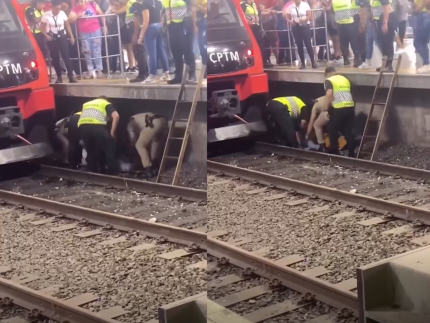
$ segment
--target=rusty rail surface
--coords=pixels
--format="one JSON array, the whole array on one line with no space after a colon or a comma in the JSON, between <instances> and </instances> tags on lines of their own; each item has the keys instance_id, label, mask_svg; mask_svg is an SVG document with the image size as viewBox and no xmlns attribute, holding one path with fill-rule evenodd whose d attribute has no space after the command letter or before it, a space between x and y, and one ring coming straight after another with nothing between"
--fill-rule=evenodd
<instances>
[{"instance_id":1,"label":"rusty rail surface","mask_svg":"<svg viewBox=\"0 0 430 323\"><path fill-rule=\"evenodd\" d=\"M208 237L208 253L220 259L224 258L230 263L244 269L250 269L258 275L273 280L277 280L285 286L303 294L310 293L316 299L337 309L349 309L358 317L359 304L357 295L349 291L344 291L329 283L318 278L310 277L292 268L275 264L272 260L251 253L214 238Z\"/></svg>"},{"instance_id":2,"label":"rusty rail surface","mask_svg":"<svg viewBox=\"0 0 430 323\"><path fill-rule=\"evenodd\" d=\"M378 172L385 175L392 176L400 176L404 178L416 180L430 180L430 171L421 169L390 164L354 158L350 158L337 155L333 155L324 153L293 148L260 142L256 142L254 148L258 151L263 151L270 152L294 158L297 158L329 164L336 164L340 166Z\"/></svg>"},{"instance_id":3,"label":"rusty rail surface","mask_svg":"<svg viewBox=\"0 0 430 323\"><path fill-rule=\"evenodd\" d=\"M47 295L5 279L0 278L0 300L5 301L5 298L9 298L12 303L29 310L37 309L42 315L56 321L74 323L119 323L119 321L112 319L103 318L92 312L81 307L68 305L65 301Z\"/></svg>"},{"instance_id":4,"label":"rusty rail surface","mask_svg":"<svg viewBox=\"0 0 430 323\"><path fill-rule=\"evenodd\" d=\"M204 233L158 223L154 223L134 218L96 210L72 205L41 198L19 194L2 190L0 190L0 199L4 204L21 205L31 209L56 216L61 215L71 219L78 220L84 219L93 224L101 226L109 225L116 229L123 231L130 231L135 230L146 236L156 238L162 237L172 242L188 246L194 246L206 251L206 234Z\"/></svg>"},{"instance_id":5,"label":"rusty rail surface","mask_svg":"<svg viewBox=\"0 0 430 323\"><path fill-rule=\"evenodd\" d=\"M122 189L133 189L140 192L147 193L155 193L163 196L174 197L180 197L190 201L205 201L207 198L207 192L204 190L169 185L149 182L133 179L99 174L68 169L50 166L42 165L40 167L40 171L41 175L69 178L77 181L88 182L101 185L110 185Z\"/></svg>"},{"instance_id":6,"label":"rusty rail surface","mask_svg":"<svg viewBox=\"0 0 430 323\"><path fill-rule=\"evenodd\" d=\"M208 171L220 172L230 176L237 176L245 180L252 181L256 181L261 184L266 185L272 185L279 189L288 190L293 190L303 195L315 195L322 199L331 201L338 200L347 205L355 207L361 206L366 210L382 214L389 213L398 218L409 221L413 221L418 220L423 222L423 224L430 225L430 210L423 209L403 204L388 201L358 194L351 193L327 187L286 178L265 173L228 165L211 161L207 161L207 165Z\"/></svg>"}]
</instances>

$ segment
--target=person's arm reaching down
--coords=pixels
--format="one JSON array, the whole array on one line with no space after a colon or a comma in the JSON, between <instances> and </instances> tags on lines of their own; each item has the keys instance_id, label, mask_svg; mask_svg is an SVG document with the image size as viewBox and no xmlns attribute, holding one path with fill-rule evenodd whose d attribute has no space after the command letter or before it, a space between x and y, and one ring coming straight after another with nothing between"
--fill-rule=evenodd
<instances>
[{"instance_id":1,"label":"person's arm reaching down","mask_svg":"<svg viewBox=\"0 0 430 323\"><path fill-rule=\"evenodd\" d=\"M111 133L110 133L113 138L116 138L116 131L119 121L119 115L117 111L113 111L111 114L112 122Z\"/></svg>"}]
</instances>

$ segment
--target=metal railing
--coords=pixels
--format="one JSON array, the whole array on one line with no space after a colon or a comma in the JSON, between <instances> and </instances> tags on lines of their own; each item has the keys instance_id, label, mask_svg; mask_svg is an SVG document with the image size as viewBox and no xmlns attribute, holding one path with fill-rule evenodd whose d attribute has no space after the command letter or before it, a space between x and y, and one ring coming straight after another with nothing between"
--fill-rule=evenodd
<instances>
[{"instance_id":1,"label":"metal railing","mask_svg":"<svg viewBox=\"0 0 430 323\"><path fill-rule=\"evenodd\" d=\"M310 9L312 17L309 24L311 29L312 35L311 41L312 41L313 54L316 60L317 56L316 48L321 46L326 47L327 56L327 60L329 60L330 53L330 49L329 36L327 30L327 15L324 9ZM263 20L261 24L263 32L276 32L279 38L279 33L287 33L288 37L289 47L281 47L281 46L265 48L265 50L277 49L278 50L289 50L290 52L289 57L292 63L293 54L293 50L294 50L297 58L297 51L298 47L295 45L292 45L292 38L295 44L295 42L292 30L293 26L288 22L286 21L287 28L283 30L276 30L278 29L270 30L265 30L263 26ZM316 27L315 23L316 19L316 12L322 12L324 19L324 27ZM325 44L317 44L316 31L323 29L325 34ZM277 11L275 15L281 14L283 15L285 11ZM282 20L286 18L282 16ZM280 46L280 38L278 40ZM312 55L309 52L308 55ZM306 50L306 47L303 48ZM284 37L287 35L283 35Z\"/></svg>"}]
</instances>

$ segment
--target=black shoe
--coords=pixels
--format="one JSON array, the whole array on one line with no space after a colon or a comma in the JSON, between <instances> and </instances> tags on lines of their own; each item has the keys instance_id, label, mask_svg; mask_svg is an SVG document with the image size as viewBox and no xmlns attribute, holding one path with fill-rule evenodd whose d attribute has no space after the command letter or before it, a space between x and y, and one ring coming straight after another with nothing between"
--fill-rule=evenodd
<instances>
[{"instance_id":1,"label":"black shoe","mask_svg":"<svg viewBox=\"0 0 430 323\"><path fill-rule=\"evenodd\" d=\"M270 68L275 66L271 63L267 62L262 66L265 68Z\"/></svg>"},{"instance_id":2,"label":"black shoe","mask_svg":"<svg viewBox=\"0 0 430 323\"><path fill-rule=\"evenodd\" d=\"M73 76L69 76L69 83L78 83L78 82Z\"/></svg>"},{"instance_id":3,"label":"black shoe","mask_svg":"<svg viewBox=\"0 0 430 323\"><path fill-rule=\"evenodd\" d=\"M144 81L145 79L145 77L138 76L134 79L130 80L130 83L140 83Z\"/></svg>"},{"instance_id":4,"label":"black shoe","mask_svg":"<svg viewBox=\"0 0 430 323\"><path fill-rule=\"evenodd\" d=\"M324 146L320 144L318 149L315 151L320 152L325 152L325 150Z\"/></svg>"},{"instance_id":5,"label":"black shoe","mask_svg":"<svg viewBox=\"0 0 430 323\"><path fill-rule=\"evenodd\" d=\"M358 68L361 64L362 63L359 57L354 57L354 62L353 66L354 68Z\"/></svg>"},{"instance_id":6,"label":"black shoe","mask_svg":"<svg viewBox=\"0 0 430 323\"><path fill-rule=\"evenodd\" d=\"M188 79L187 78L187 83L194 84L198 83L197 82L195 71L194 73L190 73Z\"/></svg>"},{"instance_id":7,"label":"black shoe","mask_svg":"<svg viewBox=\"0 0 430 323\"><path fill-rule=\"evenodd\" d=\"M344 57L344 66L348 66L352 64L351 63L348 57Z\"/></svg>"},{"instance_id":8,"label":"black shoe","mask_svg":"<svg viewBox=\"0 0 430 323\"><path fill-rule=\"evenodd\" d=\"M315 69L319 67L318 63L317 62L313 62L312 64L312 68Z\"/></svg>"},{"instance_id":9,"label":"black shoe","mask_svg":"<svg viewBox=\"0 0 430 323\"><path fill-rule=\"evenodd\" d=\"M147 179L152 178L158 175L158 170L154 169L156 168L151 167L147 167L144 172L143 174L143 178Z\"/></svg>"},{"instance_id":10,"label":"black shoe","mask_svg":"<svg viewBox=\"0 0 430 323\"><path fill-rule=\"evenodd\" d=\"M299 69L301 70L306 69L306 64L305 63L301 63Z\"/></svg>"},{"instance_id":11,"label":"black shoe","mask_svg":"<svg viewBox=\"0 0 430 323\"><path fill-rule=\"evenodd\" d=\"M63 82L62 77L58 77L55 83L58 84L62 84Z\"/></svg>"},{"instance_id":12,"label":"black shoe","mask_svg":"<svg viewBox=\"0 0 430 323\"><path fill-rule=\"evenodd\" d=\"M171 85L176 84L180 84L182 83L182 79L175 76L173 79L167 81L167 84Z\"/></svg>"}]
</instances>

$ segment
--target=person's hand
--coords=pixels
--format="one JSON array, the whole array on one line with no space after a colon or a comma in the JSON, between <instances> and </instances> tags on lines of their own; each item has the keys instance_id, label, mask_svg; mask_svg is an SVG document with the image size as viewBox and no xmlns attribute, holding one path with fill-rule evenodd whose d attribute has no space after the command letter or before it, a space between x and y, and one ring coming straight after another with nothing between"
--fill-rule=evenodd
<instances>
[{"instance_id":1,"label":"person's hand","mask_svg":"<svg viewBox=\"0 0 430 323\"><path fill-rule=\"evenodd\" d=\"M139 45L142 45L143 41L143 36L140 36L137 41L138 46Z\"/></svg>"},{"instance_id":2,"label":"person's hand","mask_svg":"<svg viewBox=\"0 0 430 323\"><path fill-rule=\"evenodd\" d=\"M47 35L46 36L46 40L49 42L51 42L53 39L51 36Z\"/></svg>"},{"instance_id":3,"label":"person's hand","mask_svg":"<svg viewBox=\"0 0 430 323\"><path fill-rule=\"evenodd\" d=\"M110 132L112 133L110 134L112 138L116 141L117 137L116 139L116 134L114 132Z\"/></svg>"},{"instance_id":4,"label":"person's hand","mask_svg":"<svg viewBox=\"0 0 430 323\"><path fill-rule=\"evenodd\" d=\"M73 46L75 43L75 38L72 36L70 39L70 42Z\"/></svg>"},{"instance_id":5,"label":"person's hand","mask_svg":"<svg viewBox=\"0 0 430 323\"><path fill-rule=\"evenodd\" d=\"M132 38L132 45L136 45L138 40L138 36L136 35L135 34Z\"/></svg>"},{"instance_id":6,"label":"person's hand","mask_svg":"<svg viewBox=\"0 0 430 323\"><path fill-rule=\"evenodd\" d=\"M388 32L388 23L386 22L384 22L382 26L382 29L381 29L384 34Z\"/></svg>"}]
</instances>

